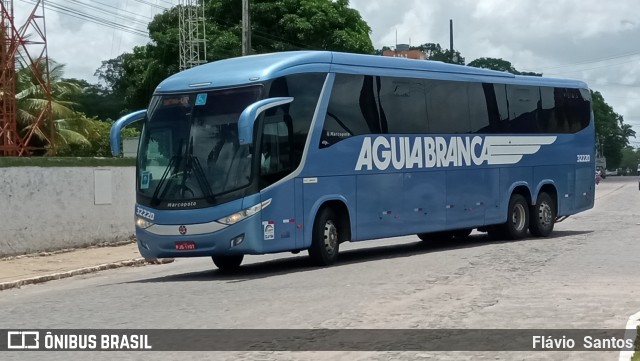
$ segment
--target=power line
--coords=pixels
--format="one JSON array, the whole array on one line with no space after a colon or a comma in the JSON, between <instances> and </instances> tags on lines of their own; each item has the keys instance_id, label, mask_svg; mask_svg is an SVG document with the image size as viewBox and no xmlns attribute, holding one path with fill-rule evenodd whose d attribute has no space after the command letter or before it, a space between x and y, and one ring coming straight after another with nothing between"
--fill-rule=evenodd
<instances>
[{"instance_id":1,"label":"power line","mask_svg":"<svg viewBox=\"0 0 640 361\"><path fill-rule=\"evenodd\" d=\"M74 3L99 12L109 15L115 16L117 18L119 17L125 20L140 24L141 25L146 26L148 22L143 21L131 16L123 15L113 11L104 9L93 5L88 4L78 0L65 0L68 2ZM101 4L114 9L119 10L119 9L113 6L101 3L96 1L96 3ZM146 19L150 20L152 18L141 15L140 16Z\"/></svg>"},{"instance_id":2,"label":"power line","mask_svg":"<svg viewBox=\"0 0 640 361\"><path fill-rule=\"evenodd\" d=\"M598 58L589 60L580 61L558 65L540 68L538 69L539 71L567 67L572 67L577 65L581 65L600 62L605 61L628 57L640 55L640 49L639 51L635 51L628 53L621 54L602 58Z\"/></svg>"},{"instance_id":3,"label":"power line","mask_svg":"<svg viewBox=\"0 0 640 361\"><path fill-rule=\"evenodd\" d=\"M46 9L71 17L90 22L136 35L149 38L147 31L131 26L126 25L106 18L84 12L67 6L54 3L50 1L43 3ZM20 0L23 2L31 4L36 4L36 2L32 0Z\"/></svg>"}]
</instances>

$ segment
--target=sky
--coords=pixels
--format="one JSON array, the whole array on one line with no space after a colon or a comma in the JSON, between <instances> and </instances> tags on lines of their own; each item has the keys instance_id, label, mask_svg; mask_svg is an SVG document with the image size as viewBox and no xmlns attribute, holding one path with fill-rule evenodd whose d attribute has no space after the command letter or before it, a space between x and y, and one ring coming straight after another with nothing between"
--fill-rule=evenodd
<instances>
[{"instance_id":1,"label":"sky","mask_svg":"<svg viewBox=\"0 0 640 361\"><path fill-rule=\"evenodd\" d=\"M606 102L639 134L637 139L630 139L633 146L640 147L640 40L640 1L636 0L406 0L350 0L350 6L358 11L372 29L371 37L375 48L393 47L396 43L418 45L425 43L440 43L444 49L449 47L449 19L453 20L454 34L454 48L469 62L481 57L501 58L511 62L517 70L537 72L547 76L584 80L593 90L601 92ZM146 35L146 24L156 15L166 8L177 4L179 0L45 0L48 53L51 58L65 65L65 77L80 78L97 83L94 73L101 66L101 62L115 57L149 41ZM16 23L23 23L27 12L33 9L33 0L14 0ZM83 14L118 23L124 26L119 29L98 24L83 18Z\"/></svg>"}]
</instances>

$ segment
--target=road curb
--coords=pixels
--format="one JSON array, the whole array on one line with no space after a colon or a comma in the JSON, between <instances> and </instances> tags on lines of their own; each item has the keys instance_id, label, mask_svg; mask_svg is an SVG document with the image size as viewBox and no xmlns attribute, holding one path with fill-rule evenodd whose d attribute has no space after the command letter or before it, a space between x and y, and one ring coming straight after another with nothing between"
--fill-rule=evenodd
<instances>
[{"instance_id":1,"label":"road curb","mask_svg":"<svg viewBox=\"0 0 640 361\"><path fill-rule=\"evenodd\" d=\"M18 288L25 285L35 284L47 282L53 280L57 280L85 274L93 273L105 270L127 267L137 267L152 264L165 264L173 262L174 258L167 258L151 260L146 260L143 258L138 258L134 259L109 263L62 272L14 281L0 283L0 291L1 291L13 288Z\"/></svg>"}]
</instances>

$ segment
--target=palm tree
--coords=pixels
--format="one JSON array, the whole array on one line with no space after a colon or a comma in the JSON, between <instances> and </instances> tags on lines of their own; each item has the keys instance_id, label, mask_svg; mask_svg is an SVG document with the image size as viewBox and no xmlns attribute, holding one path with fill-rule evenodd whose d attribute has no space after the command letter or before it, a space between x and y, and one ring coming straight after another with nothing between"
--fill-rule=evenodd
<instances>
[{"instance_id":1,"label":"palm tree","mask_svg":"<svg viewBox=\"0 0 640 361\"><path fill-rule=\"evenodd\" d=\"M74 144L81 145L90 145L85 132L86 119L82 113L77 112L72 108L77 105L71 101L74 95L82 91L79 85L62 80L64 65L49 59L49 71L51 91L51 120L55 128L54 141L57 145L66 146ZM43 87L40 83L36 74L46 74L46 59L42 59L29 67L22 64L17 72L16 90L18 127L23 135L32 130L35 138L30 141L34 145L52 150L47 130L51 123L42 124L38 127L34 127L38 117L48 108L48 99Z\"/></svg>"}]
</instances>

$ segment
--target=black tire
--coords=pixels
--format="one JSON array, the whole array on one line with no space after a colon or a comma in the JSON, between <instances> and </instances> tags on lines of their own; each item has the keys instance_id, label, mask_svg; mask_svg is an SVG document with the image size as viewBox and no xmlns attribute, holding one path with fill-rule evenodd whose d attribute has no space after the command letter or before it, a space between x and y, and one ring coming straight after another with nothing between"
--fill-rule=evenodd
<instances>
[{"instance_id":1,"label":"black tire","mask_svg":"<svg viewBox=\"0 0 640 361\"><path fill-rule=\"evenodd\" d=\"M519 194L513 194L510 199L508 207L507 220L504 224L499 227L501 235L506 239L511 240L521 239L527 236L529 225L529 206L525 197Z\"/></svg>"},{"instance_id":2,"label":"black tire","mask_svg":"<svg viewBox=\"0 0 640 361\"><path fill-rule=\"evenodd\" d=\"M553 230L557 213L555 200L552 196L545 192L541 192L538 196L535 206L532 206L530 210L530 217L529 230L533 236L540 237L547 237Z\"/></svg>"},{"instance_id":3,"label":"black tire","mask_svg":"<svg viewBox=\"0 0 640 361\"><path fill-rule=\"evenodd\" d=\"M213 256L211 257L215 265L222 271L233 271L239 269L240 266L243 260L244 255L229 255L225 256Z\"/></svg>"},{"instance_id":4,"label":"black tire","mask_svg":"<svg viewBox=\"0 0 640 361\"><path fill-rule=\"evenodd\" d=\"M317 215L313 225L311 246L308 250L312 263L318 266L328 266L333 264L337 259L339 249L339 245L342 238L342 230L339 229L339 224L336 218L335 213L331 208L323 208Z\"/></svg>"}]
</instances>

